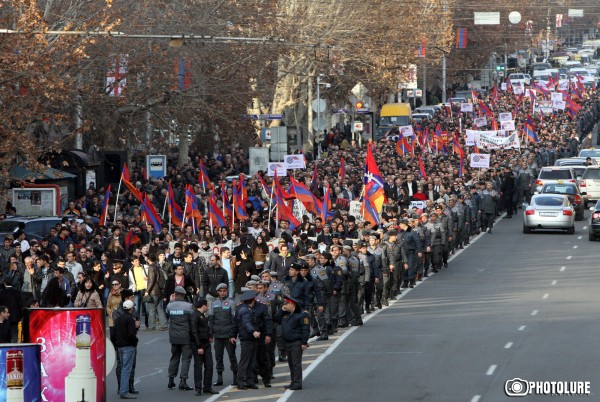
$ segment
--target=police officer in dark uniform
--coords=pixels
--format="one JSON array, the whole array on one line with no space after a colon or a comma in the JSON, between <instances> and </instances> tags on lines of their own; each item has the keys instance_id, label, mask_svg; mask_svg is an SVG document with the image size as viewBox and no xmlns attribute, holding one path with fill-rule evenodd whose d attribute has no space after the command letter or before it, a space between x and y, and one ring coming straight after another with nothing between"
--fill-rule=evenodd
<instances>
[{"instance_id":1,"label":"police officer in dark uniform","mask_svg":"<svg viewBox=\"0 0 600 402\"><path fill-rule=\"evenodd\" d=\"M306 281L308 295L309 301L310 299L309 306L304 310L307 311L312 322L316 323L317 314L322 314L324 310L322 291L322 285L312 276L308 262L304 260L298 260L301 266L300 274ZM321 335L321 332L315 324L316 329L311 329L310 338Z\"/></svg>"},{"instance_id":2,"label":"police officer in dark uniform","mask_svg":"<svg viewBox=\"0 0 600 402\"><path fill-rule=\"evenodd\" d=\"M228 297L228 284L222 283L215 287L219 297L213 300L209 316L209 323L210 331L213 337L216 362L216 368L218 377L216 382L212 385L219 386L223 385L223 379L224 364L223 362L224 352L226 349L230 362L230 368L233 373L233 381L232 385L237 385L237 375L238 367L235 350L237 345L229 340L234 337L234 328L233 324L234 316L234 300Z\"/></svg>"},{"instance_id":3,"label":"police officer in dark uniform","mask_svg":"<svg viewBox=\"0 0 600 402\"><path fill-rule=\"evenodd\" d=\"M270 388L271 386L271 366L269 356L269 346L272 341L273 325L272 317L270 309L270 303L264 303L265 297L257 293L256 298L257 301L254 307L255 324L257 329L260 333L260 337L258 341L256 356L257 366L257 370L254 371L254 383L258 382L257 373L261 376L265 387ZM263 281L259 281L256 286L261 285L261 290L263 285Z\"/></svg>"},{"instance_id":4,"label":"police officer in dark uniform","mask_svg":"<svg viewBox=\"0 0 600 402\"><path fill-rule=\"evenodd\" d=\"M256 369L256 358L258 342L261 336L261 334L256 323L255 311L254 309L256 302L257 291L249 290L243 293L240 297L241 304L237 307L234 320L234 335L230 341L234 343L239 335L241 347L240 359L238 369L238 389L242 390L253 389L258 389L255 380L254 372Z\"/></svg>"},{"instance_id":5,"label":"police officer in dark uniform","mask_svg":"<svg viewBox=\"0 0 600 402\"><path fill-rule=\"evenodd\" d=\"M399 275L403 268L403 261L406 261L406 256L403 248L397 237L399 233L395 230L390 230L388 233L388 240L384 243L382 257L384 281L384 288L382 297L385 305L388 305L387 301L388 297L394 297L402 292L399 291L399 283L400 277ZM388 289L386 293L386 276L390 278L387 283Z\"/></svg>"},{"instance_id":6,"label":"police officer in dark uniform","mask_svg":"<svg viewBox=\"0 0 600 402\"><path fill-rule=\"evenodd\" d=\"M403 267L404 269L402 278L404 287L408 286L413 289L416 280L416 276L419 259L422 255L421 243L418 235L409 224L409 220L404 219L400 220L401 234L401 240L406 258Z\"/></svg>"},{"instance_id":7,"label":"police officer in dark uniform","mask_svg":"<svg viewBox=\"0 0 600 402\"><path fill-rule=\"evenodd\" d=\"M210 331L207 314L208 310L208 303L206 299L198 298L194 304L195 310L191 315L192 347L194 362L194 379L196 395L202 395L202 391L206 394L218 394L218 392L212 389L213 362L211 342L212 338ZM204 376L202 375L204 367Z\"/></svg>"},{"instance_id":8,"label":"police officer in dark uniform","mask_svg":"<svg viewBox=\"0 0 600 402\"><path fill-rule=\"evenodd\" d=\"M328 335L332 335L337 332L338 327L340 296L344 281L342 268L335 264L331 253L326 252L322 254L322 259L321 261L323 265L327 270L331 287L331 294L328 305L326 307L325 316L326 324L327 322Z\"/></svg>"},{"instance_id":9,"label":"police officer in dark uniform","mask_svg":"<svg viewBox=\"0 0 600 402\"><path fill-rule=\"evenodd\" d=\"M284 296L291 296L300 301L300 307L306 310L310 305L308 290L307 280L300 275L300 271L302 264L298 261L291 263L287 275L282 282L284 286Z\"/></svg>"},{"instance_id":10,"label":"police officer in dark uniform","mask_svg":"<svg viewBox=\"0 0 600 402\"><path fill-rule=\"evenodd\" d=\"M285 386L286 389L295 390L302 390L302 352L308 348L308 342L310 331L310 321L307 313L303 311L300 306L300 301L291 297L286 297L285 302L281 310L278 311L274 319L282 325L282 335L285 342L286 351L288 358L288 364L290 369L291 383Z\"/></svg>"},{"instance_id":11,"label":"police officer in dark uniform","mask_svg":"<svg viewBox=\"0 0 600 402\"><path fill-rule=\"evenodd\" d=\"M329 278L329 274L328 270L332 267L325 267L317 263L316 255L312 254L308 254L306 257L311 277L316 289L315 296L318 305L314 316L316 328L320 335L319 340L328 340L327 327L331 324L326 321L325 309L329 304L329 300L331 296L331 282ZM317 291L321 296L321 304L318 303Z\"/></svg>"}]
</instances>

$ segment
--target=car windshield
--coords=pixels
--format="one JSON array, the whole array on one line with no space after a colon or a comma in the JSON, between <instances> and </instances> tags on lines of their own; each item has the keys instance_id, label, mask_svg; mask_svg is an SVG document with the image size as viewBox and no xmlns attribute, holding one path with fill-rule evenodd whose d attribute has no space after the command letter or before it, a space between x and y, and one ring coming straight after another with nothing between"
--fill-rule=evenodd
<instances>
[{"instance_id":1,"label":"car windshield","mask_svg":"<svg viewBox=\"0 0 600 402\"><path fill-rule=\"evenodd\" d=\"M542 191L544 193L548 193L569 194L575 194L576 192L575 187L572 185L563 185L558 184L554 185L545 185Z\"/></svg>"},{"instance_id":2,"label":"car windshield","mask_svg":"<svg viewBox=\"0 0 600 402\"><path fill-rule=\"evenodd\" d=\"M580 151L579 156L584 157L600 157L600 150L593 150L587 149L589 150L584 150Z\"/></svg>"},{"instance_id":3,"label":"car windshield","mask_svg":"<svg viewBox=\"0 0 600 402\"><path fill-rule=\"evenodd\" d=\"M600 169L591 169L587 168L582 177L584 179L600 179Z\"/></svg>"},{"instance_id":4,"label":"car windshield","mask_svg":"<svg viewBox=\"0 0 600 402\"><path fill-rule=\"evenodd\" d=\"M542 170L540 173L539 179L554 180L559 180L563 179L568 180L572 178L570 170Z\"/></svg>"},{"instance_id":5,"label":"car windshield","mask_svg":"<svg viewBox=\"0 0 600 402\"><path fill-rule=\"evenodd\" d=\"M18 222L12 221L8 221L4 220L6 221L0 221L0 232L4 233L13 232L18 226Z\"/></svg>"},{"instance_id":6,"label":"car windshield","mask_svg":"<svg viewBox=\"0 0 600 402\"><path fill-rule=\"evenodd\" d=\"M538 197L534 199L534 201L535 205L540 206L559 206L563 205L564 198L560 197L553 197L547 196L549 197Z\"/></svg>"}]
</instances>

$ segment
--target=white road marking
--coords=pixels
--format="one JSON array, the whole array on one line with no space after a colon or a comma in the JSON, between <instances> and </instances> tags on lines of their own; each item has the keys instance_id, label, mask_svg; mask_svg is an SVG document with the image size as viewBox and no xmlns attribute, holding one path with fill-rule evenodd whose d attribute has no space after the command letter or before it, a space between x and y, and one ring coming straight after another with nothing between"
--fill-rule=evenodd
<instances>
[{"instance_id":1,"label":"white road marking","mask_svg":"<svg viewBox=\"0 0 600 402\"><path fill-rule=\"evenodd\" d=\"M519 331L523 331L526 327L524 324L522 327L521 325L518 329Z\"/></svg>"},{"instance_id":2,"label":"white road marking","mask_svg":"<svg viewBox=\"0 0 600 402\"><path fill-rule=\"evenodd\" d=\"M543 294L545 295L541 298L543 299L547 299L549 296L549 294Z\"/></svg>"},{"instance_id":3,"label":"white road marking","mask_svg":"<svg viewBox=\"0 0 600 402\"><path fill-rule=\"evenodd\" d=\"M568 260L572 259L572 255L571 257L570 255L565 258Z\"/></svg>"},{"instance_id":4,"label":"white road marking","mask_svg":"<svg viewBox=\"0 0 600 402\"><path fill-rule=\"evenodd\" d=\"M510 349L512 347L513 343L514 342L509 342L503 347L506 349Z\"/></svg>"},{"instance_id":5,"label":"white road marking","mask_svg":"<svg viewBox=\"0 0 600 402\"><path fill-rule=\"evenodd\" d=\"M494 372L497 367L497 365L491 365L488 370L487 369L486 375L493 375Z\"/></svg>"},{"instance_id":6,"label":"white road marking","mask_svg":"<svg viewBox=\"0 0 600 402\"><path fill-rule=\"evenodd\" d=\"M154 338L148 341L143 343L145 345L147 345L155 342L159 340L161 340L161 338Z\"/></svg>"},{"instance_id":7,"label":"white road marking","mask_svg":"<svg viewBox=\"0 0 600 402\"><path fill-rule=\"evenodd\" d=\"M155 368L156 371L146 375L139 376L135 378L134 384L139 384L141 379L157 375L162 373L164 369L165 368Z\"/></svg>"},{"instance_id":8,"label":"white road marking","mask_svg":"<svg viewBox=\"0 0 600 402\"><path fill-rule=\"evenodd\" d=\"M560 271L560 272L564 272L566 270L566 266L561 266Z\"/></svg>"},{"instance_id":9,"label":"white road marking","mask_svg":"<svg viewBox=\"0 0 600 402\"><path fill-rule=\"evenodd\" d=\"M473 396L473 397L470 402L478 402L480 400L481 396L480 395L477 395Z\"/></svg>"},{"instance_id":10,"label":"white road marking","mask_svg":"<svg viewBox=\"0 0 600 402\"><path fill-rule=\"evenodd\" d=\"M531 316L534 316L538 314L538 310L533 310L531 314Z\"/></svg>"},{"instance_id":11,"label":"white road marking","mask_svg":"<svg viewBox=\"0 0 600 402\"><path fill-rule=\"evenodd\" d=\"M579 246L575 245L574 244L573 249L577 249L578 247Z\"/></svg>"},{"instance_id":12,"label":"white road marking","mask_svg":"<svg viewBox=\"0 0 600 402\"><path fill-rule=\"evenodd\" d=\"M578 236L578 240L581 240L583 237L584 236Z\"/></svg>"},{"instance_id":13,"label":"white road marking","mask_svg":"<svg viewBox=\"0 0 600 402\"><path fill-rule=\"evenodd\" d=\"M587 226L583 226L582 229L585 230L587 229Z\"/></svg>"},{"instance_id":14,"label":"white road marking","mask_svg":"<svg viewBox=\"0 0 600 402\"><path fill-rule=\"evenodd\" d=\"M557 281L555 280L553 280L551 284L551 285L555 286L553 285L556 285Z\"/></svg>"}]
</instances>

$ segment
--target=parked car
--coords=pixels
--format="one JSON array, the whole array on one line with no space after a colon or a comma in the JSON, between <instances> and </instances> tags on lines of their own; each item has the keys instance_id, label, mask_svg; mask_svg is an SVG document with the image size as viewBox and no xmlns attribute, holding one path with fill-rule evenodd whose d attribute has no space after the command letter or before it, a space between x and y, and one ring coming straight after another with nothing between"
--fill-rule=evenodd
<instances>
[{"instance_id":1,"label":"parked car","mask_svg":"<svg viewBox=\"0 0 600 402\"><path fill-rule=\"evenodd\" d=\"M589 241L595 241L600 235L600 199L591 209L590 207L591 213L588 227L589 227L588 231Z\"/></svg>"},{"instance_id":2,"label":"parked car","mask_svg":"<svg viewBox=\"0 0 600 402\"><path fill-rule=\"evenodd\" d=\"M549 182L555 182L559 180L562 180L566 182L577 183L577 177L575 171L572 167L567 166L563 167L554 166L550 167L544 167L541 169L537 179L535 183L536 186L535 191L540 192L543 185Z\"/></svg>"},{"instance_id":3,"label":"parked car","mask_svg":"<svg viewBox=\"0 0 600 402\"><path fill-rule=\"evenodd\" d=\"M580 186L581 190L585 195L588 200L596 201L600 199L600 167L596 166L591 166L586 168L584 172L580 181Z\"/></svg>"},{"instance_id":4,"label":"parked car","mask_svg":"<svg viewBox=\"0 0 600 402\"><path fill-rule=\"evenodd\" d=\"M49 234L50 229L61 223L61 217L41 217L21 216L19 217L13 217L0 221L0 238L4 239L8 235L14 236L20 229L24 230L27 236L27 240L39 240Z\"/></svg>"}]
</instances>

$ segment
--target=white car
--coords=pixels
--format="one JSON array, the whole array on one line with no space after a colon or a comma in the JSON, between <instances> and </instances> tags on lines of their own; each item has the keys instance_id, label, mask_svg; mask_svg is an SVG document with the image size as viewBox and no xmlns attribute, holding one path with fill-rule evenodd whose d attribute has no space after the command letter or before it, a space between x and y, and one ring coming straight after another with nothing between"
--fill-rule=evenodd
<instances>
[{"instance_id":1,"label":"white car","mask_svg":"<svg viewBox=\"0 0 600 402\"><path fill-rule=\"evenodd\" d=\"M519 86L526 85L530 85L530 80L529 76L521 73L513 73L509 75L509 79L511 83L512 86L521 85Z\"/></svg>"},{"instance_id":2,"label":"white car","mask_svg":"<svg viewBox=\"0 0 600 402\"><path fill-rule=\"evenodd\" d=\"M574 234L575 230L575 211L567 196L559 194L537 194L532 196L530 204L526 206L523 212L523 233L531 233L532 230L539 229L555 229L566 230L568 234Z\"/></svg>"}]
</instances>

